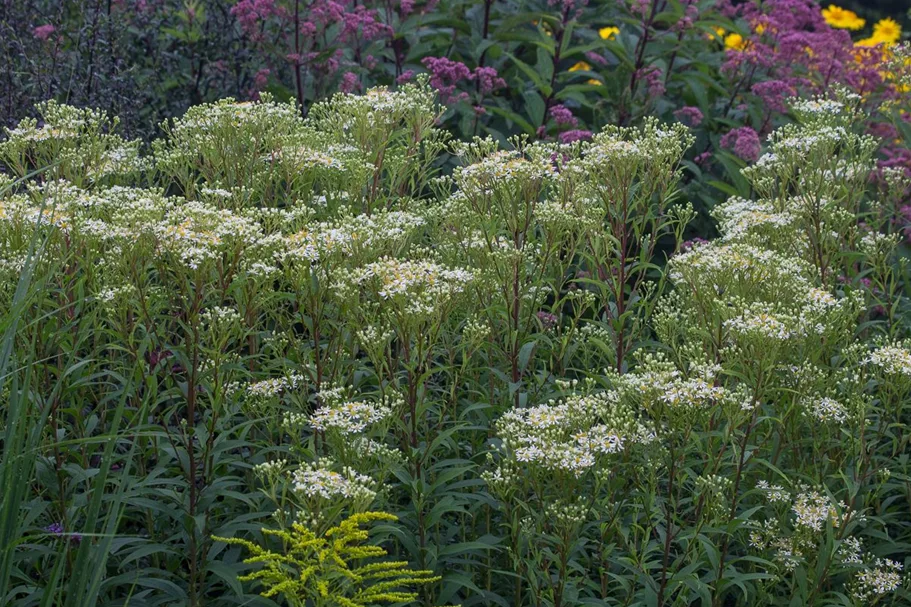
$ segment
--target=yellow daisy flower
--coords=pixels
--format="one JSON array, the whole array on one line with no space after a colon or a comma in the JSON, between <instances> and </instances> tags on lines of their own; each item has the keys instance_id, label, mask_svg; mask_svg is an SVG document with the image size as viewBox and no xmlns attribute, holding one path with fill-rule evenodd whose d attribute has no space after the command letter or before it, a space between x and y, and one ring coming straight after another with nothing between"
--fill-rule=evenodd
<instances>
[{"instance_id":1,"label":"yellow daisy flower","mask_svg":"<svg viewBox=\"0 0 911 607\"><path fill-rule=\"evenodd\" d=\"M730 33L724 39L724 44L727 49L741 51L745 50L750 43L739 34L735 33Z\"/></svg>"},{"instance_id":2,"label":"yellow daisy flower","mask_svg":"<svg viewBox=\"0 0 911 607\"><path fill-rule=\"evenodd\" d=\"M901 26L894 20L890 18L885 18L875 24L873 30L873 37L888 44L892 44L898 42L901 36Z\"/></svg>"},{"instance_id":3,"label":"yellow daisy flower","mask_svg":"<svg viewBox=\"0 0 911 607\"><path fill-rule=\"evenodd\" d=\"M599 35L601 39L608 40L613 40L620 31L619 27L609 26L608 27L600 28L599 31Z\"/></svg>"},{"instance_id":4,"label":"yellow daisy flower","mask_svg":"<svg viewBox=\"0 0 911 607\"><path fill-rule=\"evenodd\" d=\"M858 40L854 43L854 47L870 48L874 47L880 44L885 44L885 42L876 38L871 36L871 37L866 38Z\"/></svg>"},{"instance_id":5,"label":"yellow daisy flower","mask_svg":"<svg viewBox=\"0 0 911 607\"><path fill-rule=\"evenodd\" d=\"M840 29L859 30L863 28L865 24L865 20L852 11L833 5L829 5L829 7L821 11L823 17L827 24L834 28Z\"/></svg>"},{"instance_id":6,"label":"yellow daisy flower","mask_svg":"<svg viewBox=\"0 0 911 607\"><path fill-rule=\"evenodd\" d=\"M587 62L581 61L575 64L571 67L567 70L571 72L582 71L587 71L591 70L591 66Z\"/></svg>"}]
</instances>

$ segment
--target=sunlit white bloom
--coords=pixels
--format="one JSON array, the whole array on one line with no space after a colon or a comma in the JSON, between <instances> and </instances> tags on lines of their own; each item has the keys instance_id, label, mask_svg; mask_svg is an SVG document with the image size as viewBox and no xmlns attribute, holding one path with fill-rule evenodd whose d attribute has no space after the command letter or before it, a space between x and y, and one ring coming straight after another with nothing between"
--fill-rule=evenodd
<instances>
[{"instance_id":1,"label":"sunlit white bloom","mask_svg":"<svg viewBox=\"0 0 911 607\"><path fill-rule=\"evenodd\" d=\"M287 390L295 389L303 383L304 379L301 375L288 375L290 376L259 381L247 386L247 391L251 396L269 398L278 396Z\"/></svg>"},{"instance_id":2,"label":"sunlit white bloom","mask_svg":"<svg viewBox=\"0 0 911 607\"><path fill-rule=\"evenodd\" d=\"M322 461L301 467L292 474L292 486L294 491L308 497L317 497L329 500L343 498L359 500L372 500L375 495L374 482L370 477L358 473L348 468L338 472L328 469Z\"/></svg>"},{"instance_id":3,"label":"sunlit white bloom","mask_svg":"<svg viewBox=\"0 0 911 607\"><path fill-rule=\"evenodd\" d=\"M848 412L844 405L834 399L827 397L811 400L807 405L807 414L824 423L833 423L840 424L845 422L848 417Z\"/></svg>"},{"instance_id":4,"label":"sunlit white bloom","mask_svg":"<svg viewBox=\"0 0 911 607\"><path fill-rule=\"evenodd\" d=\"M767 481L761 480L757 482L756 487L764 492L770 503L786 503L791 501L791 494L779 485L770 485Z\"/></svg>"},{"instance_id":5,"label":"sunlit white bloom","mask_svg":"<svg viewBox=\"0 0 911 607\"><path fill-rule=\"evenodd\" d=\"M876 559L872 567L859 572L855 578L851 594L857 600L863 603L868 603L877 598L897 590L901 583L902 564L889 559Z\"/></svg>"},{"instance_id":6,"label":"sunlit white bloom","mask_svg":"<svg viewBox=\"0 0 911 607\"><path fill-rule=\"evenodd\" d=\"M390 415L391 408L374 403L350 401L320 408L310 418L311 427L319 431L326 431L333 430L345 435L360 433L366 430L371 425L378 423Z\"/></svg>"},{"instance_id":7,"label":"sunlit white bloom","mask_svg":"<svg viewBox=\"0 0 911 607\"><path fill-rule=\"evenodd\" d=\"M882 369L886 374L911 376L911 353L908 349L895 345L886 345L875 350L867 357L866 362Z\"/></svg>"},{"instance_id":8,"label":"sunlit white bloom","mask_svg":"<svg viewBox=\"0 0 911 607\"><path fill-rule=\"evenodd\" d=\"M828 497L816 491L810 490L797 495L792 506L792 511L796 517L796 524L816 532L821 531L826 523L838 524L838 513L834 505Z\"/></svg>"}]
</instances>

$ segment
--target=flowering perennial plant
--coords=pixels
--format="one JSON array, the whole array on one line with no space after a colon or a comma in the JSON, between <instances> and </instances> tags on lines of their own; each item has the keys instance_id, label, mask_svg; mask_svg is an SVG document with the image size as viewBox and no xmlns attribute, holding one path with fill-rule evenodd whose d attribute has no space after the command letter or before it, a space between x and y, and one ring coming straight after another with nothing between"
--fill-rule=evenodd
<instances>
[{"instance_id":1,"label":"flowering perennial plant","mask_svg":"<svg viewBox=\"0 0 911 607\"><path fill-rule=\"evenodd\" d=\"M698 114L646 118L572 139L482 136L450 143L429 77L399 86L336 95L306 113L265 93L255 102L227 100L198 106L168 123L148 151L125 141L105 114L47 103L44 124L27 120L0 145L8 176L0 181L0 304L4 310L0 378L5 433L0 445L4 524L0 526L0 593L12 604L228 604L361 605L388 603L569 607L577 605L900 604L908 601L907 430L911 389L907 271L893 209L907 197L902 172L877 170L878 143L866 126L863 94L849 91L782 100L792 121L737 146L756 162L735 172L743 188L712 209L718 237L688 241L696 215L684 177L697 167L686 158L703 144ZM591 40L599 53L629 42L634 23L612 19ZM689 29L665 33L645 2L623 7L662 42ZM586 7L563 2L560 21L539 21L559 41ZM548 100L547 115L569 127L572 97ZM343 36L363 36L374 14L339 4L360 25ZM492 73L473 71L477 95L497 92ZM765 28L785 28L781 11L764 19ZM136 153L121 164L107 152L125 147ZM245 10L279 10L279 3L247 3ZM361 526L375 521L372 542Z\"/></svg>"}]
</instances>

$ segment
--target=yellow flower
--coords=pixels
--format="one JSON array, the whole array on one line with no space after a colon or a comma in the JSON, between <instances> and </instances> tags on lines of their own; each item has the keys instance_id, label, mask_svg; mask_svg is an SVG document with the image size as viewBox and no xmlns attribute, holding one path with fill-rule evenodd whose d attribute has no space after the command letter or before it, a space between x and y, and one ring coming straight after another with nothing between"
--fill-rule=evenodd
<instances>
[{"instance_id":1,"label":"yellow flower","mask_svg":"<svg viewBox=\"0 0 911 607\"><path fill-rule=\"evenodd\" d=\"M901 36L901 26L894 20L890 18L885 18L875 24L873 30L873 37L888 44L892 44L898 42Z\"/></svg>"},{"instance_id":2,"label":"yellow flower","mask_svg":"<svg viewBox=\"0 0 911 607\"><path fill-rule=\"evenodd\" d=\"M749 46L749 42L743 38L740 34L734 33L730 33L724 39L725 48L732 50L743 51Z\"/></svg>"},{"instance_id":3,"label":"yellow flower","mask_svg":"<svg viewBox=\"0 0 911 607\"><path fill-rule=\"evenodd\" d=\"M591 65L583 61L579 61L571 67L569 69L570 72L581 71L587 71L591 70Z\"/></svg>"},{"instance_id":4,"label":"yellow flower","mask_svg":"<svg viewBox=\"0 0 911 607\"><path fill-rule=\"evenodd\" d=\"M871 36L867 38L856 41L854 44L855 47L874 47L880 44L885 44L885 41L876 38Z\"/></svg>"},{"instance_id":5,"label":"yellow flower","mask_svg":"<svg viewBox=\"0 0 911 607\"><path fill-rule=\"evenodd\" d=\"M620 31L619 27L610 26L599 29L599 35L602 39L607 40L613 40Z\"/></svg>"},{"instance_id":6,"label":"yellow flower","mask_svg":"<svg viewBox=\"0 0 911 607\"><path fill-rule=\"evenodd\" d=\"M852 11L834 5L830 5L827 9L822 9L822 15L827 24L834 28L840 29L859 30L863 28L865 24L865 20Z\"/></svg>"},{"instance_id":7,"label":"yellow flower","mask_svg":"<svg viewBox=\"0 0 911 607\"><path fill-rule=\"evenodd\" d=\"M595 86L601 85L602 84L601 81L600 81L596 79L589 79L587 82L587 84Z\"/></svg>"},{"instance_id":8,"label":"yellow flower","mask_svg":"<svg viewBox=\"0 0 911 607\"><path fill-rule=\"evenodd\" d=\"M757 23L754 29L755 32L760 35L764 33L765 29L765 24L761 23Z\"/></svg>"}]
</instances>

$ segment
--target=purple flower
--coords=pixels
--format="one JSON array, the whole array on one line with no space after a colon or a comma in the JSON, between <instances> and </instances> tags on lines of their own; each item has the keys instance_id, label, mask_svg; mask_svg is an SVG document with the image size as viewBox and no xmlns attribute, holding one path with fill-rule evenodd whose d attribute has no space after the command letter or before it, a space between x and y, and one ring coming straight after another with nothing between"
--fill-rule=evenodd
<instances>
[{"instance_id":1,"label":"purple flower","mask_svg":"<svg viewBox=\"0 0 911 607\"><path fill-rule=\"evenodd\" d=\"M592 131L575 129L558 134L558 138L561 143L566 144L578 141L589 140L592 138Z\"/></svg>"},{"instance_id":2,"label":"purple flower","mask_svg":"<svg viewBox=\"0 0 911 607\"><path fill-rule=\"evenodd\" d=\"M444 57L426 57L421 61L431 74L430 85L438 91L441 101L445 104L454 104L467 99L469 94L463 92L456 92L457 83L472 79L472 72L464 63L453 61Z\"/></svg>"},{"instance_id":3,"label":"purple flower","mask_svg":"<svg viewBox=\"0 0 911 607\"><path fill-rule=\"evenodd\" d=\"M686 106L674 112L674 116L683 124L692 128L697 127L702 123L704 117L699 108L692 106Z\"/></svg>"},{"instance_id":4,"label":"purple flower","mask_svg":"<svg viewBox=\"0 0 911 607\"><path fill-rule=\"evenodd\" d=\"M349 71L342 76L342 80L339 87L339 90L344 93L352 93L357 91L361 88L357 74Z\"/></svg>"},{"instance_id":5,"label":"purple flower","mask_svg":"<svg viewBox=\"0 0 911 607\"><path fill-rule=\"evenodd\" d=\"M491 67L476 67L471 78L477 80L480 94L485 95L497 89L506 87L507 85L504 79L498 76L497 70Z\"/></svg>"},{"instance_id":6,"label":"purple flower","mask_svg":"<svg viewBox=\"0 0 911 607\"><path fill-rule=\"evenodd\" d=\"M796 94L795 87L783 80L770 80L757 83L752 87L752 92L762 99L769 109L782 113L787 111L786 99L792 97Z\"/></svg>"},{"instance_id":7,"label":"purple flower","mask_svg":"<svg viewBox=\"0 0 911 607\"><path fill-rule=\"evenodd\" d=\"M588 51L585 53L585 57L594 64L602 65L607 65L608 63L607 59L599 53L592 51Z\"/></svg>"},{"instance_id":8,"label":"purple flower","mask_svg":"<svg viewBox=\"0 0 911 607\"><path fill-rule=\"evenodd\" d=\"M253 84L251 88L248 92L248 96L254 100L259 99L259 95L260 91L264 90L268 84L269 77L271 70L267 68L261 68L255 73L253 80Z\"/></svg>"},{"instance_id":9,"label":"purple flower","mask_svg":"<svg viewBox=\"0 0 911 607\"><path fill-rule=\"evenodd\" d=\"M686 252L691 250L697 246L708 243L708 241L700 237L694 237L693 239L685 241L680 245L680 252Z\"/></svg>"},{"instance_id":10,"label":"purple flower","mask_svg":"<svg viewBox=\"0 0 911 607\"><path fill-rule=\"evenodd\" d=\"M272 16L276 16L281 14L280 10L276 5L274 0L240 0L236 5L231 8L230 13L237 19L245 33L252 38L257 39L261 37L259 30L259 26L260 22Z\"/></svg>"},{"instance_id":11,"label":"purple flower","mask_svg":"<svg viewBox=\"0 0 911 607\"><path fill-rule=\"evenodd\" d=\"M414 70L405 70L401 75L396 78L396 84L402 84L410 81L414 78L415 74Z\"/></svg>"},{"instance_id":12,"label":"purple flower","mask_svg":"<svg viewBox=\"0 0 911 607\"><path fill-rule=\"evenodd\" d=\"M574 127L578 125L578 120L573 116L571 111L562 104L557 104L550 108L549 113L550 116L558 126L569 126Z\"/></svg>"},{"instance_id":13,"label":"purple flower","mask_svg":"<svg viewBox=\"0 0 911 607\"><path fill-rule=\"evenodd\" d=\"M749 162L755 162L759 157L761 150L761 143L757 132L750 127L745 126L730 131L722 137L720 142L722 147L729 149L737 156L742 159Z\"/></svg>"},{"instance_id":14,"label":"purple flower","mask_svg":"<svg viewBox=\"0 0 911 607\"><path fill-rule=\"evenodd\" d=\"M539 311L536 316L541 323L544 330L549 331L553 329L558 323L559 319L556 315L545 311Z\"/></svg>"},{"instance_id":15,"label":"purple flower","mask_svg":"<svg viewBox=\"0 0 911 607\"><path fill-rule=\"evenodd\" d=\"M364 6L358 5L353 12L346 12L343 16L343 20L345 25L343 33L347 37L352 37L360 30L364 39L369 41L392 35L392 28L378 20L378 13L376 9L369 9ZM326 4L336 4L330 2Z\"/></svg>"},{"instance_id":16,"label":"purple flower","mask_svg":"<svg viewBox=\"0 0 911 607\"><path fill-rule=\"evenodd\" d=\"M682 0L681 5L685 7L684 13L680 20L671 29L679 32L684 31L692 27L694 23L698 18L699 14L699 9L694 0Z\"/></svg>"},{"instance_id":17,"label":"purple flower","mask_svg":"<svg viewBox=\"0 0 911 607\"><path fill-rule=\"evenodd\" d=\"M55 26L48 24L38 26L33 29L33 34L36 39L43 41L47 41L50 37L56 30Z\"/></svg>"},{"instance_id":18,"label":"purple flower","mask_svg":"<svg viewBox=\"0 0 911 607\"><path fill-rule=\"evenodd\" d=\"M43 529L47 532L59 536L64 533L64 529L63 525L59 522L55 522L48 526Z\"/></svg>"},{"instance_id":19,"label":"purple flower","mask_svg":"<svg viewBox=\"0 0 911 607\"><path fill-rule=\"evenodd\" d=\"M268 78L271 72L268 68L263 68L258 70L254 77L254 86L258 89L263 89L268 83Z\"/></svg>"},{"instance_id":20,"label":"purple flower","mask_svg":"<svg viewBox=\"0 0 911 607\"><path fill-rule=\"evenodd\" d=\"M658 66L648 66L641 69L637 72L637 77L641 79L646 85L648 90L649 97L660 97L665 93L666 89L664 85L663 71Z\"/></svg>"},{"instance_id":21,"label":"purple flower","mask_svg":"<svg viewBox=\"0 0 911 607\"><path fill-rule=\"evenodd\" d=\"M703 166L710 162L713 155L711 151L707 151L698 155L694 158L694 162L698 165Z\"/></svg>"}]
</instances>

